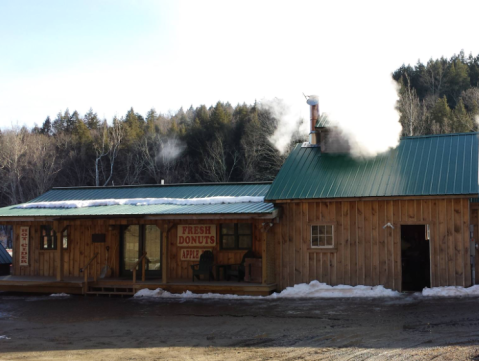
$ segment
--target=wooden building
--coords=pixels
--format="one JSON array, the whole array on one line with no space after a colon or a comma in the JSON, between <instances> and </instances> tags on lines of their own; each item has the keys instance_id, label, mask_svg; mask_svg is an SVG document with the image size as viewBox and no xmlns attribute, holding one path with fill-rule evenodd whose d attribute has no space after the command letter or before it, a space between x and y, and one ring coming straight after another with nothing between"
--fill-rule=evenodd
<instances>
[{"instance_id":1,"label":"wooden building","mask_svg":"<svg viewBox=\"0 0 479 361\"><path fill-rule=\"evenodd\" d=\"M162 185L154 186L55 188L27 204L0 209L0 222L14 226L14 270L11 276L0 278L0 290L40 292L95 293L131 293L142 288L161 288L174 292L187 291L267 295L275 289L273 239L270 230L279 213L273 204L263 203L263 198L270 187L270 183L252 183L230 184ZM226 283L224 277L225 266L239 264L247 251L262 262L258 280L253 283L231 281ZM192 280L192 265L198 263L200 255L205 250L213 251L215 280L209 282Z\"/></svg>"},{"instance_id":2,"label":"wooden building","mask_svg":"<svg viewBox=\"0 0 479 361\"><path fill-rule=\"evenodd\" d=\"M398 147L372 158L356 158L348 154L331 153L320 144L325 141L324 134L317 137L319 144L306 143L294 149L271 186L266 199L282 209L282 219L274 229L276 244L276 281L279 289L314 280L333 285L381 285L398 291L419 290L425 287L446 286L470 286L474 280L473 267L476 244L470 231L470 225L474 226L477 235L479 203L470 202L478 194L478 133L404 137Z\"/></svg>"},{"instance_id":3,"label":"wooden building","mask_svg":"<svg viewBox=\"0 0 479 361\"><path fill-rule=\"evenodd\" d=\"M0 290L82 293L131 293L142 288L161 288L174 292L189 291L264 295L297 284L316 280L332 285L381 285L399 291L420 290L425 287L444 286L471 286L476 279L474 234L479 233L478 133L409 137L401 139L399 146L375 157L361 158L349 154L344 141L326 124L318 122L316 105L312 101L310 142L296 145L272 184L258 183L56 188L25 204L0 209L0 223L14 225L14 275L0 278ZM248 251L248 257L256 257L255 268L260 273L256 282L226 282L223 275L230 265L240 264ZM192 281L192 266L204 250L213 251L215 280Z\"/></svg>"}]
</instances>

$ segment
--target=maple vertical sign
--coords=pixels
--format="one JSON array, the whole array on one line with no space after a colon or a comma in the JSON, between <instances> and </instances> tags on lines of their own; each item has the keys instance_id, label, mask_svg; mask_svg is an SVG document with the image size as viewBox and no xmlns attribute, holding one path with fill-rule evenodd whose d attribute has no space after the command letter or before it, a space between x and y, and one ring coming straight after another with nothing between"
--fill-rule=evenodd
<instances>
[{"instance_id":1,"label":"maple vertical sign","mask_svg":"<svg viewBox=\"0 0 479 361\"><path fill-rule=\"evenodd\" d=\"M212 247L216 246L216 225L178 225L177 240L177 245L183 247Z\"/></svg>"},{"instance_id":2,"label":"maple vertical sign","mask_svg":"<svg viewBox=\"0 0 479 361\"><path fill-rule=\"evenodd\" d=\"M21 227L20 228L20 261L19 265L22 266L28 266L29 254L29 227L23 226Z\"/></svg>"}]
</instances>

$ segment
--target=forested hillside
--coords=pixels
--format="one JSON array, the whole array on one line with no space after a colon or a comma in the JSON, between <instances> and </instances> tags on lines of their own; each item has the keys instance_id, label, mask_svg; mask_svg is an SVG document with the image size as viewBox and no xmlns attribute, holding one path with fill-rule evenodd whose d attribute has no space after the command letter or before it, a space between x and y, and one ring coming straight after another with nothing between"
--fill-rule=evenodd
<instances>
[{"instance_id":1,"label":"forested hillside","mask_svg":"<svg viewBox=\"0 0 479 361\"><path fill-rule=\"evenodd\" d=\"M419 62L414 66L402 66L393 73L393 79L399 83L399 99L397 107L400 113L400 121L403 128L403 135L414 135L451 133L475 131L477 127L475 120L479 115L479 54L475 58L473 55L465 56L464 51L448 59L432 59L425 63Z\"/></svg>"},{"instance_id":2,"label":"forested hillside","mask_svg":"<svg viewBox=\"0 0 479 361\"><path fill-rule=\"evenodd\" d=\"M2 205L14 204L27 201L43 193L53 186L101 186L147 184L159 184L163 178L166 183L253 181L272 180L283 163L285 155L280 153L269 139L277 127L277 121L270 111L257 106L241 105L234 107L219 102L213 107L201 106L195 109L191 108L185 112L181 108L176 114L168 115L158 114L152 109L144 116L131 109L122 117L103 121L92 109L83 116L76 111L59 113L55 119L47 118L41 126L36 126L31 130L24 128L5 130L0 134L0 167L1 201Z\"/></svg>"},{"instance_id":3,"label":"forested hillside","mask_svg":"<svg viewBox=\"0 0 479 361\"><path fill-rule=\"evenodd\" d=\"M219 102L213 107L201 106L172 114L159 114L153 109L146 114L138 114L131 108L124 116L101 120L92 109L83 115L76 111L67 110L58 114L55 119L48 118L32 129L20 128L4 129L0 135L0 205L8 205L27 201L43 193L53 186L104 186L160 183L162 178L167 183L252 181L273 180L288 153L281 154L270 139L280 123L268 108L255 105L232 105ZM401 67L393 72L393 79L399 84L397 106L404 135L415 135L474 131L478 128L474 120L479 116L479 56L466 56L462 52L448 59L443 58ZM291 144L305 139L307 134L292 134ZM374 106L373 98L369 106Z\"/></svg>"}]
</instances>

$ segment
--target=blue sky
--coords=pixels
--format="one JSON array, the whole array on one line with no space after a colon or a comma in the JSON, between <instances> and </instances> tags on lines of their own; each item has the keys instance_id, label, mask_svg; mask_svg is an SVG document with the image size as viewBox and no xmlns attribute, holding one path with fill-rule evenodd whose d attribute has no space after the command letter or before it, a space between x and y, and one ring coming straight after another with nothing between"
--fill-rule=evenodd
<instances>
[{"instance_id":1,"label":"blue sky","mask_svg":"<svg viewBox=\"0 0 479 361\"><path fill-rule=\"evenodd\" d=\"M143 114L152 108L164 113L184 107L215 104L218 100L239 103L265 102L277 98L283 99L289 110L285 116L284 128L294 123L293 119L308 113L302 94L319 94L321 110L328 113L344 127L357 133L359 141L366 142L392 128L397 131L397 115L394 109L396 93L389 74L402 64L442 56L449 57L463 49L478 55L477 18L479 7L475 1L360 1L233 1L203 0L154 1L98 0L55 1L0 0L0 127L5 128L15 124L31 126L68 108L84 114L90 108L109 120L115 115L123 116L130 107ZM375 108L367 107L371 97L377 100ZM391 143L392 139L385 139L379 148ZM367 127L378 129L376 134ZM357 67L352 69L352 58Z\"/></svg>"}]
</instances>

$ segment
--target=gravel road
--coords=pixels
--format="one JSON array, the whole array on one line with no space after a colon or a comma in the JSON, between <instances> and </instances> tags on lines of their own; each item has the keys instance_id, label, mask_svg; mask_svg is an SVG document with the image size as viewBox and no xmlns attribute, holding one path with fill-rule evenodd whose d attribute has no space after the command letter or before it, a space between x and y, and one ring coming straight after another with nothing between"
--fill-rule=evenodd
<instances>
[{"instance_id":1,"label":"gravel road","mask_svg":"<svg viewBox=\"0 0 479 361\"><path fill-rule=\"evenodd\" d=\"M479 300L474 298L454 299L428 299L407 295L392 299L357 299L309 300L305 299L257 300L170 300L71 296L66 298L0 293L0 360L7 360L254 360L479 360Z\"/></svg>"}]
</instances>

